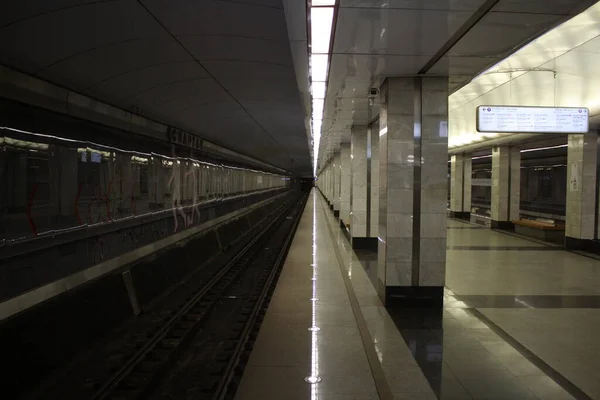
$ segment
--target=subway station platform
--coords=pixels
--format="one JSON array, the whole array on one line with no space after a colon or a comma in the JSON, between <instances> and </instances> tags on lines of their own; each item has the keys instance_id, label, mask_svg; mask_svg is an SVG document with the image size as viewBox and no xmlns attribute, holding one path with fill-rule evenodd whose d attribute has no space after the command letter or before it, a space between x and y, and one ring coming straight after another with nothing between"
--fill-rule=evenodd
<instances>
[{"instance_id":1,"label":"subway station platform","mask_svg":"<svg viewBox=\"0 0 600 400\"><path fill-rule=\"evenodd\" d=\"M446 286L443 311L385 309L369 279L377 263L377 255L353 251L323 197L314 189L307 204L279 281L236 396L238 400L267 399L594 399L600 399L600 343L600 261L544 244L454 220L448 219Z\"/></svg>"}]
</instances>

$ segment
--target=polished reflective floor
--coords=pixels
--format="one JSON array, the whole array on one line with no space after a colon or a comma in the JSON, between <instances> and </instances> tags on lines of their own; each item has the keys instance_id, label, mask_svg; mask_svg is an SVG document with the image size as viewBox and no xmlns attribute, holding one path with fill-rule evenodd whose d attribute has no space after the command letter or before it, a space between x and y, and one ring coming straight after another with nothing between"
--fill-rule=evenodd
<instances>
[{"instance_id":1,"label":"polished reflective floor","mask_svg":"<svg viewBox=\"0 0 600 400\"><path fill-rule=\"evenodd\" d=\"M322 196L313 191L308 203L237 394L236 399L529 399L600 399L600 261L527 240L452 220L448 220L447 284L444 309L435 311L385 310L375 292L377 254L352 251Z\"/></svg>"}]
</instances>

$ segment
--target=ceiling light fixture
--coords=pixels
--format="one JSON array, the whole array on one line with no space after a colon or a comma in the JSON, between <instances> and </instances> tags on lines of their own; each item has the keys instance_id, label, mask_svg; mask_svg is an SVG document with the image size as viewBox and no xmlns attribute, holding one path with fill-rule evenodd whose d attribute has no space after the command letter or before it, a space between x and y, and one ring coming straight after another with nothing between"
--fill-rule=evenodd
<instances>
[{"instance_id":1,"label":"ceiling light fixture","mask_svg":"<svg viewBox=\"0 0 600 400\"><path fill-rule=\"evenodd\" d=\"M311 101L312 107L311 124L313 144L313 174L316 176L323 121L324 106L325 102L327 87L327 78L329 66L329 56L331 45L336 0L307 0L308 7L309 27L310 36L309 41L309 70L311 86Z\"/></svg>"},{"instance_id":2,"label":"ceiling light fixture","mask_svg":"<svg viewBox=\"0 0 600 400\"><path fill-rule=\"evenodd\" d=\"M563 148L568 147L568 144L563 144L565 145L560 145L544 147L528 149L521 150L520 152L523 153L538 151L555 149L559 148Z\"/></svg>"}]
</instances>

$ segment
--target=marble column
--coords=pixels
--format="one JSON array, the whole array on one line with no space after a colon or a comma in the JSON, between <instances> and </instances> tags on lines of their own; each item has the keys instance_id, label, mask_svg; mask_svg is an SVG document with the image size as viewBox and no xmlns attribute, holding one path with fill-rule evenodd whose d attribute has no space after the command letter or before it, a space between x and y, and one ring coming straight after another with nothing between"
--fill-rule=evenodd
<instances>
[{"instance_id":1,"label":"marble column","mask_svg":"<svg viewBox=\"0 0 600 400\"><path fill-rule=\"evenodd\" d=\"M463 179L463 213L468 213L470 216L472 205L472 158L471 153L465 156L463 163L463 172L464 170Z\"/></svg>"},{"instance_id":2,"label":"marble column","mask_svg":"<svg viewBox=\"0 0 600 400\"><path fill-rule=\"evenodd\" d=\"M340 166L341 170L340 175L340 221L346 228L350 221L350 196L351 174L351 151L349 143L344 143L341 145L340 156Z\"/></svg>"},{"instance_id":3,"label":"marble column","mask_svg":"<svg viewBox=\"0 0 600 400\"><path fill-rule=\"evenodd\" d=\"M471 197L471 154L456 154L451 157L451 169L450 192L450 216L456 218L469 219L470 215Z\"/></svg>"},{"instance_id":4,"label":"marble column","mask_svg":"<svg viewBox=\"0 0 600 400\"><path fill-rule=\"evenodd\" d=\"M329 207L332 211L333 209L333 204L335 201L335 167L333 164L333 157L329 159Z\"/></svg>"},{"instance_id":5,"label":"marble column","mask_svg":"<svg viewBox=\"0 0 600 400\"><path fill-rule=\"evenodd\" d=\"M319 172L318 173L318 178L317 185L319 189L319 190L323 195L325 192L325 184L324 186L325 180L325 172L324 168Z\"/></svg>"},{"instance_id":6,"label":"marble column","mask_svg":"<svg viewBox=\"0 0 600 400\"><path fill-rule=\"evenodd\" d=\"M331 202L331 196L329 196L329 163L325 165L325 192L322 194L324 194L328 204Z\"/></svg>"},{"instance_id":7,"label":"marble column","mask_svg":"<svg viewBox=\"0 0 600 400\"><path fill-rule=\"evenodd\" d=\"M379 143L379 221L378 266L379 294L387 307L431 307L442 310L445 278L447 200L447 185L448 79L443 77L413 77L409 78L387 78L381 88L381 101Z\"/></svg>"},{"instance_id":8,"label":"marble column","mask_svg":"<svg viewBox=\"0 0 600 400\"><path fill-rule=\"evenodd\" d=\"M341 176L341 155L339 151L334 153L333 162L334 188L333 186L333 205L334 215L339 218L340 210L340 198Z\"/></svg>"},{"instance_id":9,"label":"marble column","mask_svg":"<svg viewBox=\"0 0 600 400\"><path fill-rule=\"evenodd\" d=\"M372 243L369 239L367 233L368 229L367 226L368 220L367 215L368 211L367 207L370 202L369 189L370 172L368 169L369 160L368 153L368 126L353 126L351 132L351 194L350 231L353 248L372 248L376 249L376 242Z\"/></svg>"},{"instance_id":10,"label":"marble column","mask_svg":"<svg viewBox=\"0 0 600 400\"><path fill-rule=\"evenodd\" d=\"M568 141L567 170L566 215L565 238L565 244L568 249L587 250L593 250L592 241L597 236L595 227L596 215L596 181L598 136L596 132L585 134L569 135Z\"/></svg>"},{"instance_id":11,"label":"marble column","mask_svg":"<svg viewBox=\"0 0 600 400\"><path fill-rule=\"evenodd\" d=\"M379 124L369 128L369 141L371 160L370 165L371 185L370 211L370 230L368 234L369 237L377 239L378 235L379 217Z\"/></svg>"},{"instance_id":12,"label":"marble column","mask_svg":"<svg viewBox=\"0 0 600 400\"><path fill-rule=\"evenodd\" d=\"M506 146L498 146L493 148L492 153L492 171L491 226L494 229L513 229L512 221L520 218L520 150Z\"/></svg>"}]
</instances>

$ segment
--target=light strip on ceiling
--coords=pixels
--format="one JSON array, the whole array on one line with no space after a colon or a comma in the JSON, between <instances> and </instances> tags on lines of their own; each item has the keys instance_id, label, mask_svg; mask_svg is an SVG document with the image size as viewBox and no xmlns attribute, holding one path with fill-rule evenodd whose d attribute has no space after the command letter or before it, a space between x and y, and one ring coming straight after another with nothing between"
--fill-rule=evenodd
<instances>
[{"instance_id":1,"label":"light strip on ceiling","mask_svg":"<svg viewBox=\"0 0 600 400\"><path fill-rule=\"evenodd\" d=\"M544 147L528 149L521 150L520 152L523 153L539 151L555 149L568 147L568 144L563 144L565 145L560 145Z\"/></svg>"},{"instance_id":2,"label":"light strip on ceiling","mask_svg":"<svg viewBox=\"0 0 600 400\"><path fill-rule=\"evenodd\" d=\"M313 142L313 173L316 177L316 172L321 136L322 124L327 85L327 77L329 66L329 60L331 45L336 0L308 0L308 10L310 35L309 56L309 66L311 86L311 101L312 107L311 126Z\"/></svg>"}]
</instances>

